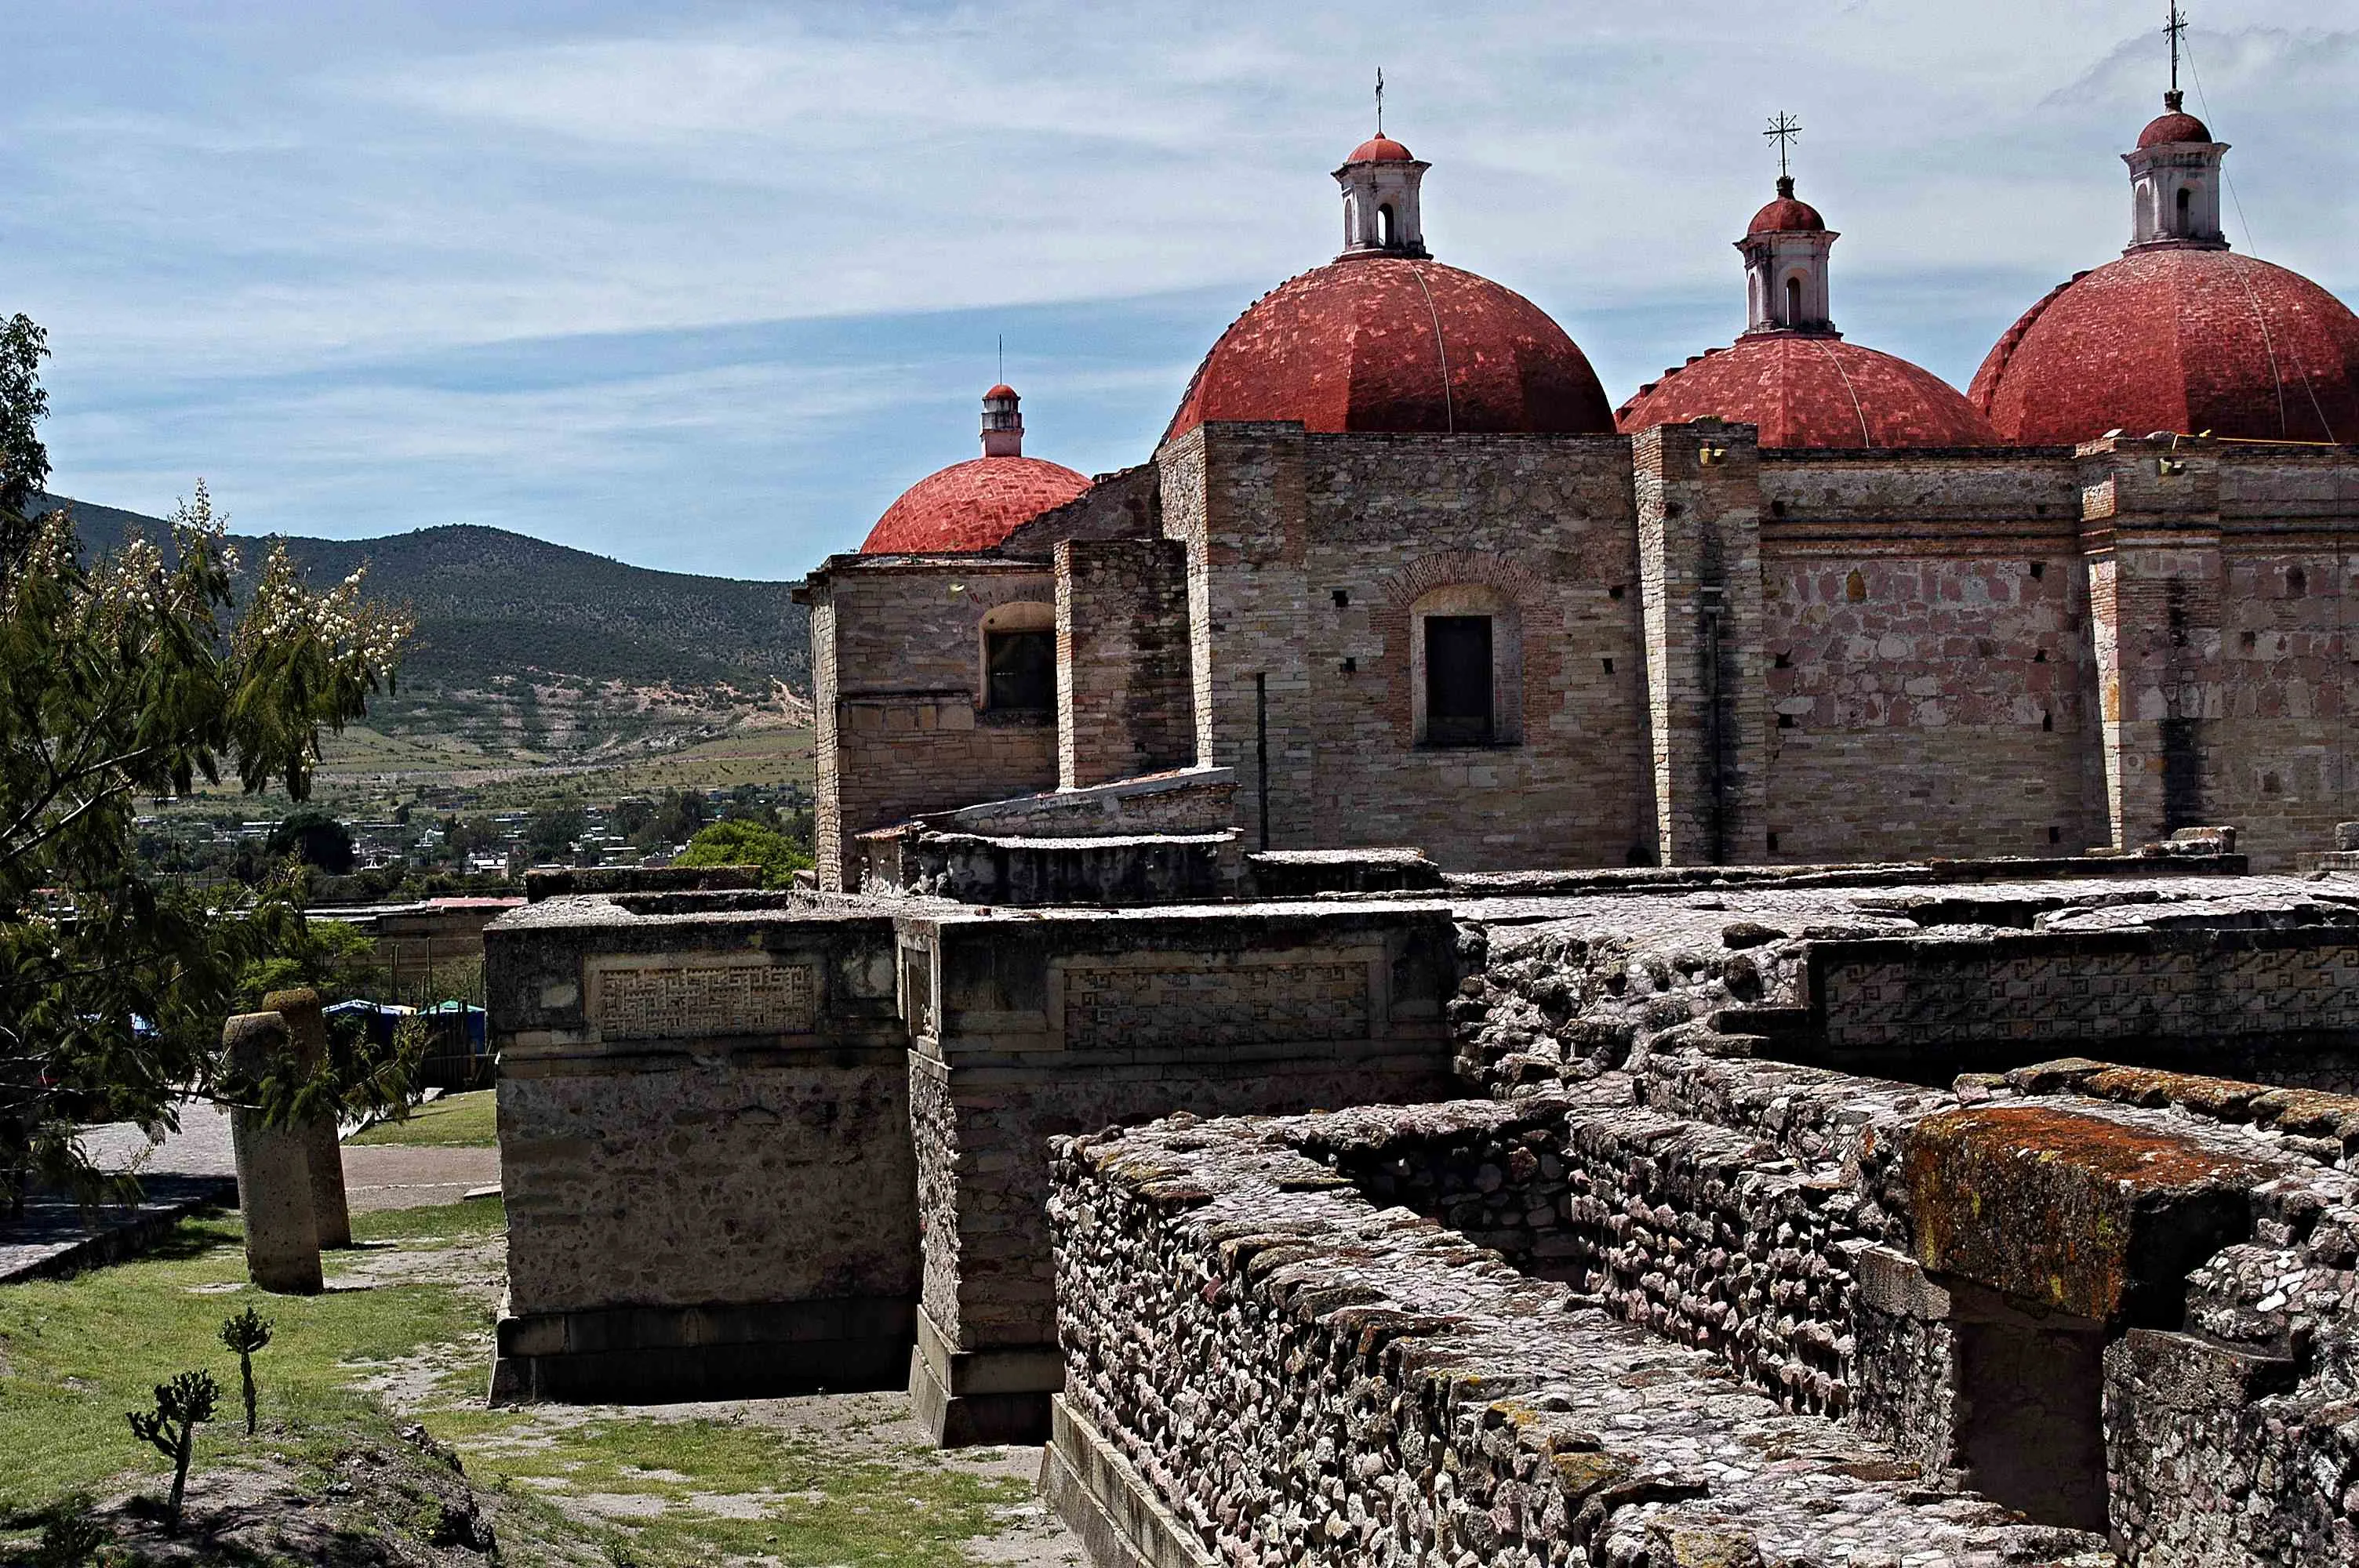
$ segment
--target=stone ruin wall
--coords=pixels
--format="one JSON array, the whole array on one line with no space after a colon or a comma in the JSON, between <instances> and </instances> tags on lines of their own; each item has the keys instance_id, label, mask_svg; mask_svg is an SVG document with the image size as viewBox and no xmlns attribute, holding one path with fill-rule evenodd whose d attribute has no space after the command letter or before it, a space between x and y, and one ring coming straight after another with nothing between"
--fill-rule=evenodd
<instances>
[{"instance_id":1,"label":"stone ruin wall","mask_svg":"<svg viewBox=\"0 0 2359 1568\"><path fill-rule=\"evenodd\" d=\"M1321 1141L1338 1118L1256 1125L1174 1120L1146 1130L1059 1141L1054 1158L1060 1323L1068 1368L1046 1487L1103 1562L1612 1564L1630 1568L1719 1563L2106 1564L2102 1537L2023 1523L2000 1507L1971 1498L1928 1498L1891 1452L1731 1380L1719 1361L1625 1322L1566 1285L1527 1277L1489 1249L1404 1208L1380 1208L1296 1142Z\"/></svg>"},{"instance_id":2,"label":"stone ruin wall","mask_svg":"<svg viewBox=\"0 0 2359 1568\"><path fill-rule=\"evenodd\" d=\"M752 912L669 915L598 899L555 898L507 915L488 933L490 1001L502 1054L497 1108L508 1231L508 1296L500 1329L500 1397L681 1397L703 1389L788 1387L820 1377L890 1377L905 1360L919 1274L905 1036L895 1011L890 917L795 922L756 894Z\"/></svg>"}]
</instances>

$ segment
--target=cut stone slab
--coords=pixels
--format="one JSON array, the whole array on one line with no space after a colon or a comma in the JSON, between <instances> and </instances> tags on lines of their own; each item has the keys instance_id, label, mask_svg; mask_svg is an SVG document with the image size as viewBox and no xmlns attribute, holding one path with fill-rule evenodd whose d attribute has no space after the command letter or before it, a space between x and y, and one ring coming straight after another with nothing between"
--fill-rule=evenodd
<instances>
[{"instance_id":1,"label":"cut stone slab","mask_svg":"<svg viewBox=\"0 0 2359 1568\"><path fill-rule=\"evenodd\" d=\"M2247 1189L2270 1178L2272 1170L2179 1136L2153 1132L2096 1115L2038 1105L1981 1107L1927 1118L1911 1130L1903 1159L1916 1220L1915 1254L1928 1271L1961 1276L2051 1311L2099 1321L2175 1322L2189 1269L2250 1231Z\"/></svg>"}]
</instances>

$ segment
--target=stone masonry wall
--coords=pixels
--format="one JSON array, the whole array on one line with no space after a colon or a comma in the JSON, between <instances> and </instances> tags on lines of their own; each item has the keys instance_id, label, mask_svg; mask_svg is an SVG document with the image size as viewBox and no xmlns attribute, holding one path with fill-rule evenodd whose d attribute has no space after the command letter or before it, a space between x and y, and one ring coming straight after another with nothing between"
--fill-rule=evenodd
<instances>
[{"instance_id":1,"label":"stone masonry wall","mask_svg":"<svg viewBox=\"0 0 2359 1568\"><path fill-rule=\"evenodd\" d=\"M1152 1562L1419 1563L1684 1565L2038 1563L2091 1567L2113 1562L2099 1538L2027 1525L1973 1498L1925 1498L1890 1452L1727 1380L1715 1360L1615 1321L1558 1284L1527 1278L1432 1221L1370 1204L1334 1173L1287 1147L1270 1125L1175 1120L1157 1128L1055 1145L1053 1207L1066 1390L1049 1488L1069 1516L1156 1517L1173 1540ZM1067 1477L1125 1476L1093 1492Z\"/></svg>"},{"instance_id":2,"label":"stone masonry wall","mask_svg":"<svg viewBox=\"0 0 2359 1568\"><path fill-rule=\"evenodd\" d=\"M1266 741L1268 848L1420 846L1446 867L1617 865L1652 849L1628 449L1620 438L1310 436L1293 427L1218 426L1190 435L1165 452L1165 528L1189 546L1201 760L1238 770L1240 819L1250 848L1260 848L1261 753ZM1495 718L1503 740L1488 748L1429 748L1417 742L1413 625L1422 599L1446 589L1495 620L1495 659L1521 674Z\"/></svg>"},{"instance_id":3,"label":"stone masonry wall","mask_svg":"<svg viewBox=\"0 0 2359 1568\"><path fill-rule=\"evenodd\" d=\"M1730 1130L1633 1106L1624 1087L1590 1107L1560 1098L1337 1113L1288 1136L1289 1143L1353 1178L1375 1204L1402 1206L1442 1223L1528 1273L1565 1283L1616 1317L1721 1358L1735 1375L1797 1411L1841 1416L1853 1402L1851 1256L1868 1244L1852 1226L1858 1201L1843 1182L1814 1181L1780 1150Z\"/></svg>"},{"instance_id":4,"label":"stone masonry wall","mask_svg":"<svg viewBox=\"0 0 2359 1568\"><path fill-rule=\"evenodd\" d=\"M1060 788L1070 790L1186 766L1194 757L1185 548L1175 541L1149 538L1100 542L1065 541L1056 546Z\"/></svg>"},{"instance_id":5,"label":"stone masonry wall","mask_svg":"<svg viewBox=\"0 0 2359 1568\"><path fill-rule=\"evenodd\" d=\"M903 1044L894 1008L891 921L884 917L796 918L777 907L649 915L602 896L556 896L512 912L486 930L487 985L494 1045L501 1054L497 1112L507 1222L508 1301L499 1336L509 1393L640 1397L851 1382L882 1376L904 1360L919 1276Z\"/></svg>"},{"instance_id":6,"label":"stone masonry wall","mask_svg":"<svg viewBox=\"0 0 2359 1568\"><path fill-rule=\"evenodd\" d=\"M2069 459L1946 454L1854 458L1788 455L1762 463L1765 630L1769 782L1767 836L1744 857L1789 862L2072 851L2111 839L2102 793L2086 584L2072 524L2078 503Z\"/></svg>"},{"instance_id":7,"label":"stone masonry wall","mask_svg":"<svg viewBox=\"0 0 2359 1568\"><path fill-rule=\"evenodd\" d=\"M1049 789L1058 782L1054 714L994 714L984 705L982 620L994 608L1018 603L1038 605L1044 628L1053 614L1054 583L1044 565L964 559L864 561L838 559L814 585L814 661L825 714L821 720L822 833L819 862L823 887L844 887L856 877L856 835L921 813Z\"/></svg>"}]
</instances>

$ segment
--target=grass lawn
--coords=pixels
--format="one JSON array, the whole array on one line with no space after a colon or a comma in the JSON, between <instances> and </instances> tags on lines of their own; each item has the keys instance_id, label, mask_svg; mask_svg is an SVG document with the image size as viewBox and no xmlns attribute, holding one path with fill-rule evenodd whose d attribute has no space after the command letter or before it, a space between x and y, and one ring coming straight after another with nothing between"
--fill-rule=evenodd
<instances>
[{"instance_id":1,"label":"grass lawn","mask_svg":"<svg viewBox=\"0 0 2359 1568\"><path fill-rule=\"evenodd\" d=\"M353 1136L349 1141L354 1144L379 1145L493 1147L496 1145L495 1090L486 1089L443 1097L413 1111L407 1120L383 1122Z\"/></svg>"},{"instance_id":2,"label":"grass lawn","mask_svg":"<svg viewBox=\"0 0 2359 1568\"><path fill-rule=\"evenodd\" d=\"M397 1429L416 1421L462 1455L465 1476L497 1522L506 1562L622 1568L691 1568L752 1561L808 1567L950 1568L973 1561L962 1543L995 1531L1030 1488L963 1455L941 1455L891 1437L897 1409L886 1396L844 1396L855 1416L824 1428L799 1428L749 1407L710 1405L672 1411L548 1405L494 1411L483 1403L505 1212L492 1200L354 1216L358 1250L331 1255L329 1292L312 1299L266 1295L246 1285L235 1217L187 1221L148 1256L65 1280L0 1286L0 1563L36 1513L71 1491L162 1493L169 1478L163 1457L133 1439L123 1412L148 1407L150 1386L184 1368L209 1368L224 1392L219 1419L201 1428L190 1487L191 1511L207 1507L207 1476L270 1462L283 1474L328 1479L363 1441L398 1447ZM255 1358L264 1431L248 1440L238 1407L236 1358L214 1337L223 1318L250 1304L276 1322L274 1342ZM862 1428L861 1400L874 1400L882 1437Z\"/></svg>"}]
</instances>

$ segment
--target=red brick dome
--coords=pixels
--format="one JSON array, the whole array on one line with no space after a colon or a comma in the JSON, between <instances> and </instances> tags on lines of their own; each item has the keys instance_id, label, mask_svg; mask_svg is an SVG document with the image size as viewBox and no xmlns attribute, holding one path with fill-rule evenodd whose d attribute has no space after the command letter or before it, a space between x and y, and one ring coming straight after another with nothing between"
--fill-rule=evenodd
<instances>
[{"instance_id":1,"label":"red brick dome","mask_svg":"<svg viewBox=\"0 0 2359 1568\"><path fill-rule=\"evenodd\" d=\"M1415 161L1412 154L1403 144L1379 134L1355 147L1344 161L1348 164L1374 161L1382 162L1407 162Z\"/></svg>"},{"instance_id":2,"label":"red brick dome","mask_svg":"<svg viewBox=\"0 0 2359 1568\"><path fill-rule=\"evenodd\" d=\"M1768 232L1823 230L1826 226L1821 214L1814 207L1789 195L1781 195L1758 210L1750 222L1746 231L1748 235Z\"/></svg>"},{"instance_id":3,"label":"red brick dome","mask_svg":"<svg viewBox=\"0 0 2359 1568\"><path fill-rule=\"evenodd\" d=\"M1425 260L1386 255L1350 256L1292 278L1253 305L1217 341L1200 365L1167 432L1167 441L1207 421L1299 421L1311 431L1408 433L1484 432L1610 433L1614 420L1599 380L1581 350L1548 315L1519 294L1470 273Z\"/></svg>"},{"instance_id":4,"label":"red brick dome","mask_svg":"<svg viewBox=\"0 0 2359 1568\"><path fill-rule=\"evenodd\" d=\"M983 457L947 467L911 486L884 514L861 546L862 554L972 553L994 547L1023 524L1081 495L1092 483L1083 474L1045 460L1017 456Z\"/></svg>"},{"instance_id":5,"label":"red brick dome","mask_svg":"<svg viewBox=\"0 0 2359 1568\"><path fill-rule=\"evenodd\" d=\"M2333 295L2294 272L2223 249L2179 245L2141 250L2069 281L2031 308L1993 348L1968 394L2005 439L2024 443L2078 443L2117 428L2138 436L2159 430L2257 439L2359 441L2359 319Z\"/></svg>"},{"instance_id":6,"label":"red brick dome","mask_svg":"<svg viewBox=\"0 0 2359 1568\"><path fill-rule=\"evenodd\" d=\"M2197 117L2174 109L2150 122L2138 137L2136 146L2141 149L2169 143L2211 143L2213 139L2207 126Z\"/></svg>"},{"instance_id":7,"label":"red brick dome","mask_svg":"<svg viewBox=\"0 0 2359 1568\"><path fill-rule=\"evenodd\" d=\"M1712 351L1642 390L1617 411L1617 423L1625 434L1709 416L1758 426L1761 446L1776 448L1927 448L2002 445L1994 428L1962 395L1933 373L1909 362L1823 334L1767 333L1740 339L1733 347Z\"/></svg>"}]
</instances>

